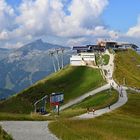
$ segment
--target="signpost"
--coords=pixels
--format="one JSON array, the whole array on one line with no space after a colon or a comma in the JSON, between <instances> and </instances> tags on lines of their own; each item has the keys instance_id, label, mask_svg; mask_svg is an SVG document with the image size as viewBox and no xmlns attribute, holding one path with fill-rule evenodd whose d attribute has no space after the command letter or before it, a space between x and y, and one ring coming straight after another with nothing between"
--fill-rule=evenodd
<instances>
[{"instance_id":1,"label":"signpost","mask_svg":"<svg viewBox=\"0 0 140 140\"><path fill-rule=\"evenodd\" d=\"M57 112L59 116L59 112L60 104L64 102L64 95L61 91L60 93L52 93L50 96L50 104L53 108L55 105L55 109L57 110Z\"/></svg>"}]
</instances>

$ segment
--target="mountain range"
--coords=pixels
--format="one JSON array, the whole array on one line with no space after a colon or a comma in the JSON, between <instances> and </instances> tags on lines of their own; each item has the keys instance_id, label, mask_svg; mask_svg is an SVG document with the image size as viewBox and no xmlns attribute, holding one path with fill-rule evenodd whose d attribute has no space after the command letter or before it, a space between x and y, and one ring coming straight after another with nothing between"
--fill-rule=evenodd
<instances>
[{"instance_id":1,"label":"mountain range","mask_svg":"<svg viewBox=\"0 0 140 140\"><path fill-rule=\"evenodd\" d=\"M40 39L25 45L20 48L16 49L6 49L0 48L0 99L5 98L6 98L11 95L17 93L33 84L37 81L41 79L54 72L53 63L52 65L52 60L49 54L50 51L55 49L62 48L64 49L63 58L64 56L64 65L70 64L69 63L69 59L72 53L69 47L52 44L44 42ZM55 64L57 68L57 57L56 55L52 58L54 58ZM62 55L60 51L58 54L59 61L60 59L61 60ZM60 60L60 65L61 65L61 61Z\"/></svg>"}]
</instances>

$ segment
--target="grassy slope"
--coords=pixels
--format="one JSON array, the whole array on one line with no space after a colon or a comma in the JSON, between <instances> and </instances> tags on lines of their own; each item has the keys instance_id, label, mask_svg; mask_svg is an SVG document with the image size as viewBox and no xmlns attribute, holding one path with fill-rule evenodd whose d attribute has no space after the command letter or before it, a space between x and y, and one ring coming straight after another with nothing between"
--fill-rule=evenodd
<instances>
[{"instance_id":1,"label":"grassy slope","mask_svg":"<svg viewBox=\"0 0 140 140\"><path fill-rule=\"evenodd\" d=\"M0 125L0 140L12 140L12 137L5 132L1 127Z\"/></svg>"},{"instance_id":2,"label":"grassy slope","mask_svg":"<svg viewBox=\"0 0 140 140\"><path fill-rule=\"evenodd\" d=\"M105 83L102 78L99 70L90 68L88 67L73 67L69 66L62 70L38 82L34 85L27 89L23 91L19 94L7 100L0 103L0 112L20 113L31 113L29 112L33 111L33 103L37 100L44 96L44 95L48 94L48 95L53 92L64 92L65 100L65 102L69 102L68 101L77 97L87 92L100 86Z\"/></svg>"},{"instance_id":3,"label":"grassy slope","mask_svg":"<svg viewBox=\"0 0 140 140\"><path fill-rule=\"evenodd\" d=\"M110 95L110 91L108 90L104 91L103 91L93 96L91 96L87 98L78 104L75 105L70 108L67 109L61 112L60 111L60 115L61 119L63 116L63 118L67 117L71 117L82 114L87 112L87 107L95 107L93 108L98 109L106 107L109 105L110 105L114 103L118 100L118 94L116 90L112 90Z\"/></svg>"},{"instance_id":4,"label":"grassy slope","mask_svg":"<svg viewBox=\"0 0 140 140\"><path fill-rule=\"evenodd\" d=\"M14 121L12 120L18 121L16 120L21 121L43 121L54 120L55 118L55 116L44 116L37 114L33 113L29 114L22 114L8 113L0 113L0 120L5 120L3 121L7 120L5 121L12 121L10 120Z\"/></svg>"},{"instance_id":5,"label":"grassy slope","mask_svg":"<svg viewBox=\"0 0 140 140\"><path fill-rule=\"evenodd\" d=\"M101 58L99 55L96 55L96 64L99 65L103 64L106 65L109 63L110 56L107 54L104 55L103 54Z\"/></svg>"},{"instance_id":6,"label":"grassy slope","mask_svg":"<svg viewBox=\"0 0 140 140\"><path fill-rule=\"evenodd\" d=\"M116 79L120 84L124 84L123 79L124 77L126 80L126 84L127 86L140 88L140 67L136 66L139 65L140 65L140 55L134 51L132 50L127 50L129 51L117 52L117 53L115 57L115 64L114 79Z\"/></svg>"},{"instance_id":7,"label":"grassy slope","mask_svg":"<svg viewBox=\"0 0 140 140\"><path fill-rule=\"evenodd\" d=\"M103 108L104 107L108 106L108 105L113 103L117 101L118 99L118 95L117 91L112 89L111 93L110 94L110 90L103 91L93 96L89 97L82 102L72 107L72 109L85 108L89 107L93 107L93 105L95 109Z\"/></svg>"},{"instance_id":8,"label":"grassy slope","mask_svg":"<svg viewBox=\"0 0 140 140\"><path fill-rule=\"evenodd\" d=\"M106 115L101 116L94 119L84 120L61 120L54 122L49 125L50 130L56 134L59 138L62 138L62 140L111 140L138 140L140 137L140 117L139 119L140 113L139 109L140 107L140 94L129 94L129 101L122 107L116 110L111 113L107 113Z\"/></svg>"},{"instance_id":9,"label":"grassy slope","mask_svg":"<svg viewBox=\"0 0 140 140\"><path fill-rule=\"evenodd\" d=\"M108 65L110 57L108 54L106 54L102 56L104 64L104 65Z\"/></svg>"}]
</instances>

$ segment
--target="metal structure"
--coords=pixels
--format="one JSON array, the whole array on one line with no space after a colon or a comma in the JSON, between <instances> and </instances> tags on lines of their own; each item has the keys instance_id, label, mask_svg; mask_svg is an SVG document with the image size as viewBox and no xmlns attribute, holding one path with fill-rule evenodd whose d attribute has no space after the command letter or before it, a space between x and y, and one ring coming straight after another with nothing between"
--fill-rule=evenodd
<instances>
[{"instance_id":1,"label":"metal structure","mask_svg":"<svg viewBox=\"0 0 140 140\"><path fill-rule=\"evenodd\" d=\"M49 55L51 56L52 62L54 68L54 72L58 71L56 69L56 68L54 60L53 56L54 58L54 51L49 51Z\"/></svg>"},{"instance_id":2,"label":"metal structure","mask_svg":"<svg viewBox=\"0 0 140 140\"><path fill-rule=\"evenodd\" d=\"M56 48L58 49L50 50L49 52L50 58L51 56L53 66L54 68L54 72L56 72L60 70L60 69L64 67L64 57L63 59L64 53L64 48ZM56 67L55 63L56 65L57 62L57 69ZM61 55L59 59L59 54ZM61 62L61 67L60 64L60 60ZM62 53L59 53L60 51ZM55 62L56 59L56 63ZM54 58L55 58L55 59L54 60Z\"/></svg>"},{"instance_id":3,"label":"metal structure","mask_svg":"<svg viewBox=\"0 0 140 140\"><path fill-rule=\"evenodd\" d=\"M61 66L63 69L64 65L64 48L62 48L60 49L61 53Z\"/></svg>"},{"instance_id":4,"label":"metal structure","mask_svg":"<svg viewBox=\"0 0 140 140\"><path fill-rule=\"evenodd\" d=\"M60 69L59 57L59 49L55 49L56 54L55 52L56 56L55 54L56 58L56 59L58 67L58 72L61 68Z\"/></svg>"},{"instance_id":5,"label":"metal structure","mask_svg":"<svg viewBox=\"0 0 140 140\"><path fill-rule=\"evenodd\" d=\"M37 104L41 103L39 102L44 102L44 105L42 107L45 112L46 110L46 106L48 95L45 95L45 96L35 102L34 105L35 110L34 111L36 114L37 110Z\"/></svg>"}]
</instances>

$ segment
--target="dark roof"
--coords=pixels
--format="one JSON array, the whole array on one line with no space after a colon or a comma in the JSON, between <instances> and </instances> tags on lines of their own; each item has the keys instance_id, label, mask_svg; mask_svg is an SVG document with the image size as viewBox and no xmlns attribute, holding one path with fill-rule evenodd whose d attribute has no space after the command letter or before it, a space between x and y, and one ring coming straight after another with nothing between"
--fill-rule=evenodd
<instances>
[{"instance_id":1,"label":"dark roof","mask_svg":"<svg viewBox=\"0 0 140 140\"><path fill-rule=\"evenodd\" d=\"M126 46L131 47L135 49L140 48L138 46L134 44L129 44L125 43L118 46Z\"/></svg>"},{"instance_id":2,"label":"dark roof","mask_svg":"<svg viewBox=\"0 0 140 140\"><path fill-rule=\"evenodd\" d=\"M97 47L99 45L95 44L97 45L86 45L89 47Z\"/></svg>"},{"instance_id":3,"label":"dark roof","mask_svg":"<svg viewBox=\"0 0 140 140\"><path fill-rule=\"evenodd\" d=\"M90 48L87 46L73 46L73 50L88 50Z\"/></svg>"},{"instance_id":4,"label":"dark roof","mask_svg":"<svg viewBox=\"0 0 140 140\"><path fill-rule=\"evenodd\" d=\"M138 48L139 48L137 45L133 44L131 44L133 48L137 49Z\"/></svg>"}]
</instances>

